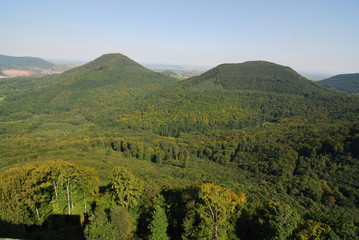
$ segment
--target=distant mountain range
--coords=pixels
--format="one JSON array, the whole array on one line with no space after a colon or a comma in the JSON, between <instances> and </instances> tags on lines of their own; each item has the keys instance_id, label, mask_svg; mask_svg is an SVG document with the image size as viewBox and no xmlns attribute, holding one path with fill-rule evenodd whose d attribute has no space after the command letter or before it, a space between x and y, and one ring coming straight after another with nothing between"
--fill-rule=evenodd
<instances>
[{"instance_id":1,"label":"distant mountain range","mask_svg":"<svg viewBox=\"0 0 359 240\"><path fill-rule=\"evenodd\" d=\"M317 82L319 84L325 87L337 90L338 91L351 94L359 94L359 73L355 73L353 74L342 74L331 77Z\"/></svg>"}]
</instances>

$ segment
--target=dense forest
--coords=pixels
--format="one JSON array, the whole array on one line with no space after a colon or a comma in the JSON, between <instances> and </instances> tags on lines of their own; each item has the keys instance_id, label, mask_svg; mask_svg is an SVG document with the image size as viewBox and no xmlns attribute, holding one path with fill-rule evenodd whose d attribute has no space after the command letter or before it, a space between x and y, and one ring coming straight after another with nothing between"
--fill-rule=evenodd
<instances>
[{"instance_id":1,"label":"dense forest","mask_svg":"<svg viewBox=\"0 0 359 240\"><path fill-rule=\"evenodd\" d=\"M359 94L359 76L358 72L353 74L342 74L331 77L317 82L319 84L325 87L337 90L338 91L351 94Z\"/></svg>"},{"instance_id":2,"label":"dense forest","mask_svg":"<svg viewBox=\"0 0 359 240\"><path fill-rule=\"evenodd\" d=\"M0 237L35 239L273 239L357 239L359 234L359 178L359 96L335 92L308 80L288 67L262 61L220 65L199 76L181 80L150 71L122 54L107 54L89 63L61 74L42 77L0 79Z\"/></svg>"}]
</instances>

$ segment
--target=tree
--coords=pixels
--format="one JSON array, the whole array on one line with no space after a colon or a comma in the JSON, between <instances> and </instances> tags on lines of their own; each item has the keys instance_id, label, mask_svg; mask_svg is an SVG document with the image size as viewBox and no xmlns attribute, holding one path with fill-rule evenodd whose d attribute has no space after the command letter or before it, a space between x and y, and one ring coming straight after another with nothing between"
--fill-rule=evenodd
<instances>
[{"instance_id":1,"label":"tree","mask_svg":"<svg viewBox=\"0 0 359 240\"><path fill-rule=\"evenodd\" d=\"M282 240L286 239L291 235L293 231L297 226L299 219L299 217L296 211L292 209L289 205L277 202L269 201L265 205L257 211L258 234L260 239L265 239Z\"/></svg>"},{"instance_id":2,"label":"tree","mask_svg":"<svg viewBox=\"0 0 359 240\"><path fill-rule=\"evenodd\" d=\"M0 188L1 192L0 199L0 217L2 220L6 220L12 223L30 224L41 223L45 219L41 216L45 213L40 212L39 208L43 208L50 205L51 197L51 192L49 192L48 184L44 184L44 182L48 182L44 178L44 173L36 169L40 166L37 164L32 164L28 165L15 167L3 172L0 176Z\"/></svg>"},{"instance_id":3,"label":"tree","mask_svg":"<svg viewBox=\"0 0 359 240\"><path fill-rule=\"evenodd\" d=\"M184 168L189 166L190 159L190 155L188 149L184 149L182 152L182 156L183 160L182 167Z\"/></svg>"},{"instance_id":4,"label":"tree","mask_svg":"<svg viewBox=\"0 0 359 240\"><path fill-rule=\"evenodd\" d=\"M150 228L150 234L149 239L151 240L155 240L159 239L164 240L168 240L169 238L167 234L168 221L167 218L165 211L161 205L163 204L164 200L159 198L158 197L155 201L153 208L152 215L152 220L150 223L149 230Z\"/></svg>"},{"instance_id":5,"label":"tree","mask_svg":"<svg viewBox=\"0 0 359 240\"><path fill-rule=\"evenodd\" d=\"M132 238L135 228L133 217L129 213L125 208L119 206L113 207L110 211L100 206L95 209L95 210L92 216L89 218L90 222L86 227L84 232L87 239L96 240L101 240L105 239L112 240L127 240Z\"/></svg>"},{"instance_id":6,"label":"tree","mask_svg":"<svg viewBox=\"0 0 359 240\"><path fill-rule=\"evenodd\" d=\"M116 240L114 231L113 226L109 220L108 216L107 216L106 212L101 209L96 209L93 216L89 218L91 222L86 227L84 233L87 239L96 240L101 240L105 239L112 240Z\"/></svg>"},{"instance_id":7,"label":"tree","mask_svg":"<svg viewBox=\"0 0 359 240\"><path fill-rule=\"evenodd\" d=\"M49 162L46 166L51 173L51 183L55 196L53 196L53 201L54 207L57 207L61 213L65 213L66 210L69 215L73 214L77 214L87 212L90 207L90 199L89 197L94 195L97 191L99 184L99 180L94 171L90 168L77 165L73 163L62 161L52 161L54 162Z\"/></svg>"},{"instance_id":8,"label":"tree","mask_svg":"<svg viewBox=\"0 0 359 240\"><path fill-rule=\"evenodd\" d=\"M323 239L332 240L338 240L340 239L333 231L328 225L312 220L307 220L309 221L305 221L294 236L296 240L319 240Z\"/></svg>"},{"instance_id":9,"label":"tree","mask_svg":"<svg viewBox=\"0 0 359 240\"><path fill-rule=\"evenodd\" d=\"M240 210L241 205L246 201L246 197L244 193L236 194L229 189L209 183L206 183L196 186L195 191L196 196L191 202L189 200L188 211L184 224L186 227L185 236L186 238L205 239L227 239L227 233L232 227L230 224L230 220L233 215ZM189 226L192 225L192 228Z\"/></svg>"},{"instance_id":10,"label":"tree","mask_svg":"<svg viewBox=\"0 0 359 240\"><path fill-rule=\"evenodd\" d=\"M110 215L111 223L113 227L114 231L115 239L119 239L124 240L131 239L135 230L134 220L126 208L119 206L112 209Z\"/></svg>"},{"instance_id":11,"label":"tree","mask_svg":"<svg viewBox=\"0 0 359 240\"><path fill-rule=\"evenodd\" d=\"M73 163L62 161L49 161L40 163L37 162L28 164L24 166L15 167L0 174L0 188L2 193L0 196L0 218L8 221L12 223L41 224L50 214L77 214L81 215L86 212L89 207L90 203L98 188L99 180L93 169L77 165Z\"/></svg>"},{"instance_id":12,"label":"tree","mask_svg":"<svg viewBox=\"0 0 359 240\"><path fill-rule=\"evenodd\" d=\"M112 177L110 179L110 191L112 195L114 202L118 205L127 208L131 208L135 207L139 204L140 198L142 194L143 188L143 183L129 170L123 167L118 166L114 170Z\"/></svg>"}]
</instances>

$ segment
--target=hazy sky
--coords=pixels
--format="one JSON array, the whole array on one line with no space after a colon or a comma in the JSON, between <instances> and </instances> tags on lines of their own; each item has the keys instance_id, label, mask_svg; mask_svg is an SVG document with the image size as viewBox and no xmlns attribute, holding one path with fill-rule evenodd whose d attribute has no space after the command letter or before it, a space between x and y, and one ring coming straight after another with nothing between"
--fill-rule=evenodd
<instances>
[{"instance_id":1,"label":"hazy sky","mask_svg":"<svg viewBox=\"0 0 359 240\"><path fill-rule=\"evenodd\" d=\"M138 62L213 66L227 62L242 62L252 60L266 60L289 66L300 71L309 71L339 73L359 72L359 0L203 0L131 0L125 1L115 0L0 0L0 54L19 56L33 56L51 59L91 60L105 53L118 52L124 54Z\"/></svg>"}]
</instances>

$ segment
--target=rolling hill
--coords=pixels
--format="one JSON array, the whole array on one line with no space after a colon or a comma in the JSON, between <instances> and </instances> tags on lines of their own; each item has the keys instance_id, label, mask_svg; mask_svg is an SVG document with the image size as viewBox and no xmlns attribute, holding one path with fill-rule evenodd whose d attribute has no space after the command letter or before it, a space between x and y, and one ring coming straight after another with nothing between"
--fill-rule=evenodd
<instances>
[{"instance_id":1,"label":"rolling hill","mask_svg":"<svg viewBox=\"0 0 359 240\"><path fill-rule=\"evenodd\" d=\"M4 55L0 55L0 70L11 69L27 70L42 69L48 69L55 66L54 65L54 64L43 59L35 57L17 57Z\"/></svg>"},{"instance_id":2,"label":"rolling hill","mask_svg":"<svg viewBox=\"0 0 359 240\"><path fill-rule=\"evenodd\" d=\"M224 90L251 90L269 92L296 94L310 93L316 87L303 77L288 67L283 66L268 62L262 61L253 61L251 62L233 64L226 64L220 65L199 76L188 80L188 84L206 85L212 83L217 86L221 86Z\"/></svg>"},{"instance_id":3,"label":"rolling hill","mask_svg":"<svg viewBox=\"0 0 359 240\"><path fill-rule=\"evenodd\" d=\"M325 87L337 90L338 91L351 94L359 94L359 73L354 73L356 74L343 74L334 76L317 82L319 84Z\"/></svg>"},{"instance_id":4,"label":"rolling hill","mask_svg":"<svg viewBox=\"0 0 359 240\"><path fill-rule=\"evenodd\" d=\"M152 71L121 54L106 54L91 62L58 75L33 78L0 79L0 180L0 188L5 190L0 199L0 223L29 224L41 225L52 214L67 214L72 210L83 219L90 214L90 222L83 226L88 236L100 234L103 226L106 232L114 231L116 216L126 216L133 225L130 229L135 236L148 238L157 218L168 222L163 231L170 239L195 238L203 229L211 231L207 223L212 220L208 205L227 210L219 215L224 225L218 232L229 239L284 239L284 235L291 239L354 239L358 232L358 217L359 121L359 98L354 95L336 93L306 79L288 67L268 62L259 61L220 65L198 76L181 81ZM70 180L73 184L73 197L69 198ZM96 184L97 175L100 180L101 192ZM25 192L18 188L22 184L27 187ZM115 194L129 194L123 199ZM35 197L23 198L33 193ZM95 209L88 210L90 203ZM18 199L14 205L11 199ZM128 189L121 188L127 183Z\"/></svg>"},{"instance_id":5,"label":"rolling hill","mask_svg":"<svg viewBox=\"0 0 359 240\"><path fill-rule=\"evenodd\" d=\"M302 76L290 68L288 67L269 62L261 61L251 61L251 62L228 64L222 64L208 71L201 75L189 79L184 82L184 86L194 89L200 90L221 89L225 91L252 92L256 92L282 94L293 95L314 96L328 95L328 91Z\"/></svg>"}]
</instances>

